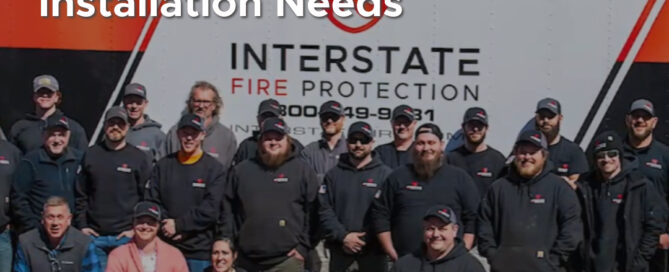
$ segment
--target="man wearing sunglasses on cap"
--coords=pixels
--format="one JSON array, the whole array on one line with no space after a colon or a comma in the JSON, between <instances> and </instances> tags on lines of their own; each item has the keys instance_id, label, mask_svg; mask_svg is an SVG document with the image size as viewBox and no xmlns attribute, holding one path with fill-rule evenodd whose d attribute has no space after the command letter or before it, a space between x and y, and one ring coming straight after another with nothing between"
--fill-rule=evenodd
<instances>
[{"instance_id":1,"label":"man wearing sunglasses on cap","mask_svg":"<svg viewBox=\"0 0 669 272\"><path fill-rule=\"evenodd\" d=\"M655 187L659 192L665 203L669 203L669 147L659 141L653 137L653 132L658 122L658 118L655 113L654 105L649 101L645 99L638 99L633 102L625 118L625 123L627 130L627 135L624 141L623 150L625 157L636 157L638 162L638 170L652 182ZM669 244L669 226L665 226L659 237L657 254L651 262L651 271L667 271L669 260L668 256Z\"/></svg>"},{"instance_id":2,"label":"man wearing sunglasses on cap","mask_svg":"<svg viewBox=\"0 0 669 272\"><path fill-rule=\"evenodd\" d=\"M585 261L578 265L586 271L648 271L649 261L654 255L657 245L657 238L666 225L662 216L665 207L653 184L640 173L636 171L637 163L634 157L628 160L622 156L623 145L616 132L608 131L602 133L595 138L593 143L594 167L593 171L583 176L578 183L578 192L581 196L581 204L584 212L585 238L580 250L581 258Z\"/></svg>"},{"instance_id":3,"label":"man wearing sunglasses on cap","mask_svg":"<svg viewBox=\"0 0 669 272\"><path fill-rule=\"evenodd\" d=\"M345 272L356 263L359 271L385 272L385 256L371 230L366 216L375 196L388 175L392 170L381 161L379 156L372 149L374 143L372 127L364 122L356 122L349 127L347 138L348 153L342 154L336 167L327 172L324 182L319 191L320 211L320 220L326 239L326 247L331 250L330 272Z\"/></svg>"}]
</instances>

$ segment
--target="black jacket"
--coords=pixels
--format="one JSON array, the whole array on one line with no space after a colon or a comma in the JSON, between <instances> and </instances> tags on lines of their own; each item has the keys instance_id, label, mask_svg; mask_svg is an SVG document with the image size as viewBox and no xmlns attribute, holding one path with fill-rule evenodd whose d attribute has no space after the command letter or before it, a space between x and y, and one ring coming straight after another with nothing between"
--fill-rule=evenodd
<instances>
[{"instance_id":1,"label":"black jacket","mask_svg":"<svg viewBox=\"0 0 669 272\"><path fill-rule=\"evenodd\" d=\"M11 203L14 219L22 232L26 231L35 227L39 224L44 203L49 196L60 196L68 200L70 210L74 210L75 194L75 184L83 155L80 151L68 147L65 152L58 158L54 160L47 153L44 148L40 148L29 153L24 156L16 169L13 180L11 195Z\"/></svg>"},{"instance_id":2,"label":"black jacket","mask_svg":"<svg viewBox=\"0 0 669 272\"><path fill-rule=\"evenodd\" d=\"M478 247L483 256L487 257L493 271L511 271L515 272L524 271L556 271L561 264L576 247L582 239L582 227L580 215L580 207L574 190L561 178L551 173L552 167L548 162L540 174L530 180L519 177L513 165L508 175L495 181L482 201L479 210L478 235Z\"/></svg>"},{"instance_id":3,"label":"black jacket","mask_svg":"<svg viewBox=\"0 0 669 272\"><path fill-rule=\"evenodd\" d=\"M461 240L456 238L454 247L445 257L430 262L425 255L425 244L421 249L400 258L394 265L392 271L395 272L442 272L446 271L451 272L485 272L484 268L480 262L468 252Z\"/></svg>"},{"instance_id":4,"label":"black jacket","mask_svg":"<svg viewBox=\"0 0 669 272\"><path fill-rule=\"evenodd\" d=\"M324 182L319 191L319 216L326 240L340 248L346 235L351 232L366 232L365 241L371 246L376 239L371 230L368 213L375 196L392 170L381 162L380 158L372 152L372 162L359 169L350 163L349 154L341 154L338 165L325 175Z\"/></svg>"},{"instance_id":5,"label":"black jacket","mask_svg":"<svg viewBox=\"0 0 669 272\"><path fill-rule=\"evenodd\" d=\"M295 157L295 152L292 152L289 158L281 165L276 168L267 168L258 157L243 161L231 169L226 189L224 206L225 212L224 219L226 220L223 234L229 236L235 232L238 239L239 252L246 258L261 265L270 265L279 263L288 258L287 253L293 249L297 249L302 256L307 256L307 250L310 246L309 237L311 217L316 213L318 182L315 172L303 161Z\"/></svg>"},{"instance_id":6,"label":"black jacket","mask_svg":"<svg viewBox=\"0 0 669 272\"><path fill-rule=\"evenodd\" d=\"M411 253L419 248L422 240L422 218L428 209L434 205L441 204L451 207L462 223L459 234L468 233L475 234L477 210L480 200L477 189L470 176L462 169L444 164L440 168L430 180L422 180L415 174L412 164L408 164L393 171L388 177L382 188L380 195L373 203L371 214L373 227L376 234L389 231L392 233L393 244L399 256Z\"/></svg>"},{"instance_id":7,"label":"black jacket","mask_svg":"<svg viewBox=\"0 0 669 272\"><path fill-rule=\"evenodd\" d=\"M10 192L12 184L12 177L21 159L21 151L12 144L4 140L0 140L0 231L5 230L6 226L10 223Z\"/></svg>"},{"instance_id":8,"label":"black jacket","mask_svg":"<svg viewBox=\"0 0 669 272\"><path fill-rule=\"evenodd\" d=\"M666 211L666 206L652 183L636 170L637 161L624 161L622 171L610 181L603 183L600 176L595 172L589 173L578 181L578 191L581 196L583 211L588 214L584 217L584 225L588 227L585 231L585 238L580 253L582 259L586 259L591 266L589 271L603 271L595 261L596 257L617 261L624 271L648 271L648 261L654 256L658 237L666 225L663 215ZM622 205L623 213L606 221L612 221L619 226L618 231L623 233L617 236L622 238L616 244L604 245L596 246L600 237L599 233L603 232L603 228L608 228L612 226L598 223L598 215L604 213L601 202L597 203L602 200L610 205ZM616 185L620 185L622 191L610 193L610 188ZM620 246L622 250L620 257L616 254L615 248ZM600 254L615 254L615 256L595 256ZM602 196L599 192L607 193ZM607 199L599 199L603 197Z\"/></svg>"},{"instance_id":9,"label":"black jacket","mask_svg":"<svg viewBox=\"0 0 669 272\"><path fill-rule=\"evenodd\" d=\"M11 127L9 135L9 140L25 153L38 149L43 145L43 131L46 126L46 121L33 114L26 114L25 119L19 120ZM88 147L88 139L85 131L79 123L68 117L68 121L70 128L71 134L68 146L77 149L82 152L86 151ZM64 115L59 109L53 114Z\"/></svg>"},{"instance_id":10,"label":"black jacket","mask_svg":"<svg viewBox=\"0 0 669 272\"><path fill-rule=\"evenodd\" d=\"M151 161L153 157L149 157L146 153L129 144L119 150L110 150L103 141L97 145L90 148L84 157L76 188L76 223L79 228L91 228L101 235L117 235L132 228L134 207L143 197L146 182L151 174Z\"/></svg>"},{"instance_id":11,"label":"black jacket","mask_svg":"<svg viewBox=\"0 0 669 272\"><path fill-rule=\"evenodd\" d=\"M222 164L213 157L205 153L198 161L191 165L182 164L177 157L177 153L173 153L158 161L153 170L152 175L148 183L148 188L145 192L147 200L158 203L163 210L163 218L175 219L176 234L182 234L182 239L176 242L167 237L163 239L181 250L185 257L200 260L209 260L215 227L220 214L220 203L223 192L226 173Z\"/></svg>"},{"instance_id":12,"label":"black jacket","mask_svg":"<svg viewBox=\"0 0 669 272\"><path fill-rule=\"evenodd\" d=\"M409 163L412 163L411 152L411 147L404 151L398 151L395 146L393 142L390 142L385 144L377 146L374 150L379 156L382 162L392 169L396 169Z\"/></svg>"}]
</instances>

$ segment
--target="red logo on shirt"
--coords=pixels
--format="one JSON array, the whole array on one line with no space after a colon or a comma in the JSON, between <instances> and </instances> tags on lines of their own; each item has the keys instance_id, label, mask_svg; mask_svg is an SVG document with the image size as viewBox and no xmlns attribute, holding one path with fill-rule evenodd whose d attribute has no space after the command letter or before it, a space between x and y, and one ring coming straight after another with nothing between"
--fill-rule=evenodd
<instances>
[{"instance_id":1,"label":"red logo on shirt","mask_svg":"<svg viewBox=\"0 0 669 272\"><path fill-rule=\"evenodd\" d=\"M362 183L363 186L370 187L376 187L378 186L374 181L372 178L368 178L370 179L367 179L367 181Z\"/></svg>"},{"instance_id":2,"label":"red logo on shirt","mask_svg":"<svg viewBox=\"0 0 669 272\"><path fill-rule=\"evenodd\" d=\"M197 179L196 182L199 183L203 183L204 181L204 180L200 178L201 179Z\"/></svg>"},{"instance_id":3,"label":"red logo on shirt","mask_svg":"<svg viewBox=\"0 0 669 272\"><path fill-rule=\"evenodd\" d=\"M277 178L274 178L273 181L277 183L283 183L288 182L288 178L286 177L284 173L279 173L281 174L278 174Z\"/></svg>"},{"instance_id":4,"label":"red logo on shirt","mask_svg":"<svg viewBox=\"0 0 669 272\"><path fill-rule=\"evenodd\" d=\"M147 142L143 141L139 144L142 146L148 146Z\"/></svg>"},{"instance_id":5,"label":"red logo on shirt","mask_svg":"<svg viewBox=\"0 0 669 272\"><path fill-rule=\"evenodd\" d=\"M535 194L534 198L530 200L531 203L536 204L544 204L545 202L545 198L543 198L541 194Z\"/></svg>"},{"instance_id":6,"label":"red logo on shirt","mask_svg":"<svg viewBox=\"0 0 669 272\"><path fill-rule=\"evenodd\" d=\"M406 186L406 189L411 190L418 191L422 190L422 186L419 186L419 183L417 181L413 181L410 183L411 184Z\"/></svg>"}]
</instances>

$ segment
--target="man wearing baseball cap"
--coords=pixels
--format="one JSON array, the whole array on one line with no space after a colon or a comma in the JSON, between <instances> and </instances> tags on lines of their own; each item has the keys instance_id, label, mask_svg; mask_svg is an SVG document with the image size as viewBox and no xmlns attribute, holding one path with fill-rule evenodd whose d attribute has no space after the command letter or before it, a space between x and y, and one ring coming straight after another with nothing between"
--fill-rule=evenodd
<instances>
[{"instance_id":1,"label":"man wearing baseball cap","mask_svg":"<svg viewBox=\"0 0 669 272\"><path fill-rule=\"evenodd\" d=\"M96 253L103 267L106 266L108 253L115 248L128 242L133 234L132 228L133 208L143 197L143 193L152 168L151 158L144 152L126 142L126 135L129 129L128 114L124 108L116 106L111 108L105 113L104 132L104 140L89 149L84 157L76 188L76 206L75 219L76 225L83 233L91 236L96 246Z\"/></svg>"},{"instance_id":2,"label":"man wearing baseball cap","mask_svg":"<svg viewBox=\"0 0 669 272\"><path fill-rule=\"evenodd\" d=\"M476 216L476 210L480 201L476 186L469 175L462 169L446 164L443 155L445 144L441 130L436 124L427 123L420 126L415 133L415 141L412 148L412 155L413 163L402 166L391 173L376 198L371 210L372 224L384 250L393 261L420 248L422 234L421 217L430 207L439 204L450 206L462 221L462 226L457 233L468 249L472 247L475 236Z\"/></svg>"},{"instance_id":3,"label":"man wearing baseball cap","mask_svg":"<svg viewBox=\"0 0 669 272\"><path fill-rule=\"evenodd\" d=\"M231 238L236 229L239 249L239 267L251 272L260 271L303 271L308 250L311 248L309 236L312 219L316 212L318 181L315 173L311 167L297 157L289 135L286 122L279 118L272 117L265 120L261 125L258 145L258 155L254 158L243 161L231 168L225 190L223 235Z\"/></svg>"},{"instance_id":4,"label":"man wearing baseball cap","mask_svg":"<svg viewBox=\"0 0 669 272\"><path fill-rule=\"evenodd\" d=\"M169 272L177 272L188 271L188 267L182 253L176 248L166 243L159 238L158 234L162 212L160 208L157 204L143 200L135 205L132 221L132 228L133 234L131 242L114 249L109 256L109 260L105 271L110 272L146 272L151 271L160 272L164 271Z\"/></svg>"},{"instance_id":5,"label":"man wearing baseball cap","mask_svg":"<svg viewBox=\"0 0 669 272\"><path fill-rule=\"evenodd\" d=\"M49 196L60 196L67 200L70 210L74 210L75 194L75 186L78 170L82 161L83 153L76 149L69 147L70 131L70 119L60 114L53 114L46 119L47 125L42 134L43 144L41 148L32 151L25 155L17 167L13 180L11 196L14 219L18 226L19 232L23 232L38 227L44 203Z\"/></svg>"},{"instance_id":6,"label":"man wearing baseball cap","mask_svg":"<svg viewBox=\"0 0 669 272\"><path fill-rule=\"evenodd\" d=\"M488 116L485 110L479 107L471 107L465 112L461 126L464 133L465 141L463 145L447 154L446 158L449 164L456 166L466 171L472 178L476 184L481 197L485 196L488 188L493 181L500 177L502 170L505 166L505 157L497 150L491 147L484 142L488 131Z\"/></svg>"},{"instance_id":7,"label":"man wearing baseball cap","mask_svg":"<svg viewBox=\"0 0 669 272\"><path fill-rule=\"evenodd\" d=\"M539 130L526 130L518 136L513 149L514 160L507 175L493 182L480 205L477 229L479 252L489 260L492 271L557 271L558 269L582 240L583 232L579 202L573 189L557 175L553 174L547 161L547 152L548 144L545 136Z\"/></svg>"},{"instance_id":8,"label":"man wearing baseball cap","mask_svg":"<svg viewBox=\"0 0 669 272\"><path fill-rule=\"evenodd\" d=\"M553 172L568 182L575 189L575 182L580 175L588 171L588 163L584 153L580 147L560 134L560 128L563 120L563 116L561 112L561 104L556 100L552 98L544 98L537 103L535 114L535 125L536 129L541 131L546 137L548 144L549 160L554 164Z\"/></svg>"},{"instance_id":9,"label":"man wearing baseball cap","mask_svg":"<svg viewBox=\"0 0 669 272\"><path fill-rule=\"evenodd\" d=\"M198 81L191 87L186 105L185 113L192 114L196 114L202 117L204 121L205 135L201 145L202 150L219 161L226 169L230 166L237 147L237 141L233 132L227 127L220 123L220 118L223 108L223 101L216 87L211 83L204 81ZM177 132L179 128L178 124L168 130L165 142L165 154L169 154L177 152L181 147L181 142Z\"/></svg>"},{"instance_id":10,"label":"man wearing baseball cap","mask_svg":"<svg viewBox=\"0 0 669 272\"><path fill-rule=\"evenodd\" d=\"M382 161L387 165L393 169L397 168L411 162L411 157L410 152L414 138L414 131L417 123L415 114L410 106L406 105L400 105L393 109L391 120L390 121L393 133L393 141L379 146L375 148L375 152L379 155Z\"/></svg>"},{"instance_id":11,"label":"man wearing baseball cap","mask_svg":"<svg viewBox=\"0 0 669 272\"><path fill-rule=\"evenodd\" d=\"M468 252L461 239L457 237L459 227L457 217L453 209L443 205L437 205L430 208L423 217L423 236L421 248L399 259L394 265L392 271L397 272L432 271L477 272L484 272L485 270L481 263L477 260Z\"/></svg>"},{"instance_id":12,"label":"man wearing baseball cap","mask_svg":"<svg viewBox=\"0 0 669 272\"><path fill-rule=\"evenodd\" d=\"M657 238L666 226L663 216L665 205L653 184L649 180L636 170L637 162L635 157L623 158L623 146L620 138L614 131L606 131L595 137L591 148L594 162L594 169L579 180L577 190L581 195L583 210L586 214L584 225L589 227L585 230L585 238L581 252L581 259L585 260L586 271L648 271L649 261L654 255L657 245Z\"/></svg>"},{"instance_id":13,"label":"man wearing baseball cap","mask_svg":"<svg viewBox=\"0 0 669 272\"><path fill-rule=\"evenodd\" d=\"M326 247L330 250L331 258L329 265L329 272L349 271L349 267L356 263L360 271L374 271L385 272L385 255L378 244L377 240L369 225L367 214L376 194L380 189L383 183L392 170L381 161L379 157L372 149L374 142L372 127L368 123L362 122L355 122L349 128L347 134L347 143L348 153L340 155L339 164L325 174L324 182L319 191L320 213L320 220L326 240Z\"/></svg>"},{"instance_id":14,"label":"man wearing baseball cap","mask_svg":"<svg viewBox=\"0 0 669 272\"><path fill-rule=\"evenodd\" d=\"M209 254L213 239L215 227L220 216L221 202L226 173L225 169L221 163L202 149L202 142L205 137L205 118L194 114L187 114L182 116L177 126L177 133L181 146L179 150L160 159L156 164L146 190L146 200L157 203L164 213L161 230L161 235L166 241L179 249L184 254L190 271L202 272L210 265L210 258Z\"/></svg>"},{"instance_id":15,"label":"man wearing baseball cap","mask_svg":"<svg viewBox=\"0 0 669 272\"><path fill-rule=\"evenodd\" d=\"M251 136L245 139L241 142L233 159L233 166L244 160L254 158L257 154L258 141L260 133L260 129L253 131ZM273 117L282 118L282 116L279 102L274 99L266 99L261 102L259 106L256 118L258 123L259 128L264 120ZM303 145L296 139L293 139L293 143L298 153L303 149Z\"/></svg>"},{"instance_id":16,"label":"man wearing baseball cap","mask_svg":"<svg viewBox=\"0 0 669 272\"><path fill-rule=\"evenodd\" d=\"M154 163L164 155L164 144L166 135L161 130L162 125L144 113L147 107L149 102L147 98L147 91L144 85L137 83L132 83L125 86L123 97L123 106L127 112L128 116L128 120L130 127L126 136L126 141L130 144L147 153L152 159Z\"/></svg>"},{"instance_id":17,"label":"man wearing baseball cap","mask_svg":"<svg viewBox=\"0 0 669 272\"><path fill-rule=\"evenodd\" d=\"M638 162L638 170L650 180L659 192L665 203L669 204L669 147L663 143L654 138L653 133L659 121L653 103L645 99L637 99L631 103L629 110L625 118L625 123L627 130L627 134L624 140L624 151L625 157L636 157ZM651 262L651 271L667 271L669 259L669 225L663 229L659 239L657 255Z\"/></svg>"},{"instance_id":18,"label":"man wearing baseball cap","mask_svg":"<svg viewBox=\"0 0 669 272\"><path fill-rule=\"evenodd\" d=\"M48 117L53 115L60 116L65 116L57 107L62 101L63 96L60 90L58 81L52 75L41 75L34 78L33 83L33 101L35 105L35 112L27 114L25 118L18 121L11 127L9 135L9 140L25 153L38 149L43 145L42 137ZM88 146L88 140L85 132L79 123L67 117L70 131L69 146L79 150L85 152Z\"/></svg>"}]
</instances>

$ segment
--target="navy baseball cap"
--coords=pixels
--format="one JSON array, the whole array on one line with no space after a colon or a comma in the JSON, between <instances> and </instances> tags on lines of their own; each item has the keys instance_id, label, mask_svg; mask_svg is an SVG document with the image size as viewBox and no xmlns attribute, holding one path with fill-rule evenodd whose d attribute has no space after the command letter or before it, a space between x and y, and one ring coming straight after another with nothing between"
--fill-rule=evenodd
<instances>
[{"instance_id":1,"label":"navy baseball cap","mask_svg":"<svg viewBox=\"0 0 669 272\"><path fill-rule=\"evenodd\" d=\"M328 113L332 113L341 116L345 115L344 114L344 110L343 106L339 102L332 100L331 100L322 104L319 110L319 115L323 115Z\"/></svg>"},{"instance_id":2,"label":"navy baseball cap","mask_svg":"<svg viewBox=\"0 0 669 272\"><path fill-rule=\"evenodd\" d=\"M415 113L414 115L413 110L410 106L402 104L398 106L393 109L392 114L392 120L394 120L399 117L401 116L405 116L406 117L411 121L415 120L416 118Z\"/></svg>"},{"instance_id":3,"label":"navy baseball cap","mask_svg":"<svg viewBox=\"0 0 669 272\"><path fill-rule=\"evenodd\" d=\"M373 139L373 131L371 125L365 122L359 121L354 123L349 127L348 133L348 137L349 137L355 133L360 133L367 137L369 139Z\"/></svg>"},{"instance_id":4,"label":"navy baseball cap","mask_svg":"<svg viewBox=\"0 0 669 272\"><path fill-rule=\"evenodd\" d=\"M472 107L468 109L467 109L463 117L463 124L467 123L468 122L476 120L481 122L487 126L488 124L488 116L486 112L483 108L477 107Z\"/></svg>"},{"instance_id":5,"label":"navy baseball cap","mask_svg":"<svg viewBox=\"0 0 669 272\"><path fill-rule=\"evenodd\" d=\"M428 210L424 216L423 215L423 220L426 220L430 218L430 217L434 217L440 220L446 224L458 224L457 218L455 213L454 210L444 205L437 205L428 209Z\"/></svg>"},{"instance_id":6,"label":"navy baseball cap","mask_svg":"<svg viewBox=\"0 0 669 272\"><path fill-rule=\"evenodd\" d=\"M126 86L124 90L124 96L134 95L144 98L142 99L146 99L146 89L144 85L137 83L131 83Z\"/></svg>"},{"instance_id":7,"label":"navy baseball cap","mask_svg":"<svg viewBox=\"0 0 669 272\"><path fill-rule=\"evenodd\" d=\"M46 129L52 129L50 128L61 127L70 130L69 121L69 119L65 116L61 114L54 114L50 116L49 116L46 121Z\"/></svg>"},{"instance_id":8,"label":"navy baseball cap","mask_svg":"<svg viewBox=\"0 0 669 272\"><path fill-rule=\"evenodd\" d=\"M539 131L534 129L530 129L524 131L519 134L516 140L515 144L518 144L522 142L528 142L534 145L543 149L547 149L548 145L546 137Z\"/></svg>"},{"instance_id":9,"label":"navy baseball cap","mask_svg":"<svg viewBox=\"0 0 669 272\"><path fill-rule=\"evenodd\" d=\"M204 118L201 117L195 114L189 113L191 114L186 114L182 116L178 124L178 128L180 129L186 127L191 127L196 129L200 131L205 131L204 122Z\"/></svg>"},{"instance_id":10,"label":"navy baseball cap","mask_svg":"<svg viewBox=\"0 0 669 272\"><path fill-rule=\"evenodd\" d=\"M623 146L622 141L619 135L613 131L605 131L596 136L593 142L593 155L601 151L606 151L615 149L621 152L623 151Z\"/></svg>"},{"instance_id":11,"label":"navy baseball cap","mask_svg":"<svg viewBox=\"0 0 669 272\"><path fill-rule=\"evenodd\" d=\"M647 112L653 116L655 116L654 106L653 103L648 100L644 99L639 99L634 101L631 105L629 110L628 113L632 113L634 111L638 110L642 110Z\"/></svg>"},{"instance_id":12,"label":"navy baseball cap","mask_svg":"<svg viewBox=\"0 0 669 272\"><path fill-rule=\"evenodd\" d=\"M560 103L556 99L550 98L544 98L537 103L537 105L535 113L538 112L543 109L549 110L551 112L555 114L561 114L561 107Z\"/></svg>"},{"instance_id":13,"label":"navy baseball cap","mask_svg":"<svg viewBox=\"0 0 669 272\"><path fill-rule=\"evenodd\" d=\"M39 90L43 88L45 88L53 92L55 92L59 90L59 84L55 77L51 75L42 75L35 77L33 81L33 92L37 92Z\"/></svg>"},{"instance_id":14,"label":"navy baseball cap","mask_svg":"<svg viewBox=\"0 0 669 272\"><path fill-rule=\"evenodd\" d=\"M433 134L439 138L441 140L443 140L443 136L444 136L440 129L436 124L431 123L427 123L420 126L416 129L415 138L416 138L421 134L425 133L429 133Z\"/></svg>"},{"instance_id":15,"label":"navy baseball cap","mask_svg":"<svg viewBox=\"0 0 669 272\"><path fill-rule=\"evenodd\" d=\"M134 218L137 218L143 216L148 216L153 218L158 221L160 221L162 212L161 211L160 207L155 203L147 201L142 201L135 205L134 210Z\"/></svg>"},{"instance_id":16,"label":"navy baseball cap","mask_svg":"<svg viewBox=\"0 0 669 272\"><path fill-rule=\"evenodd\" d=\"M275 131L283 135L289 134L288 133L288 128L286 123L284 120L277 117L271 117L266 119L265 119L261 125L260 132L261 135L267 132L271 131Z\"/></svg>"},{"instance_id":17,"label":"navy baseball cap","mask_svg":"<svg viewBox=\"0 0 669 272\"><path fill-rule=\"evenodd\" d=\"M270 113L274 115L275 117L279 117L281 116L280 109L280 105L278 101L274 99L266 99L261 102L259 106L258 112L258 116L262 115L266 113Z\"/></svg>"}]
</instances>

